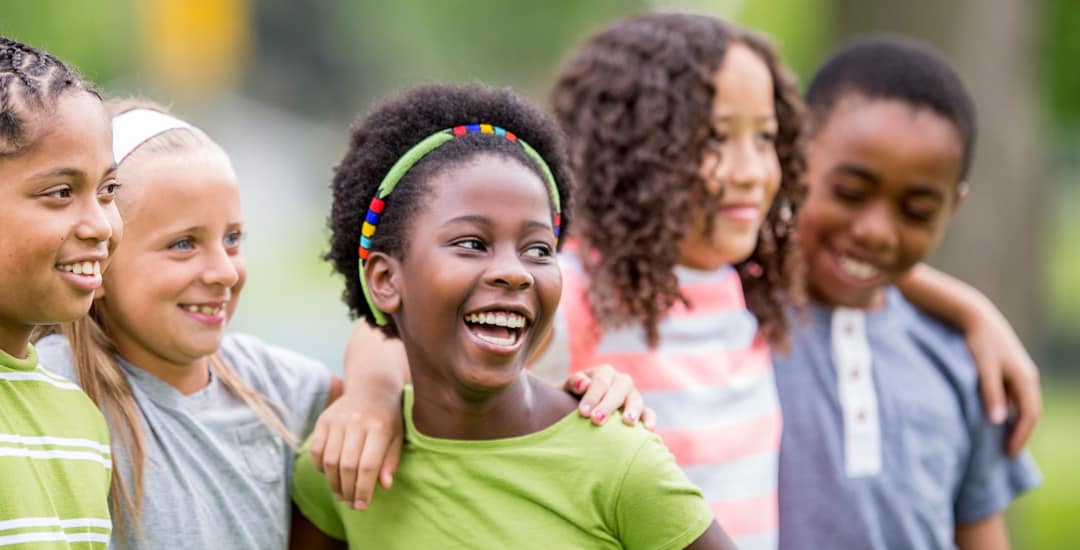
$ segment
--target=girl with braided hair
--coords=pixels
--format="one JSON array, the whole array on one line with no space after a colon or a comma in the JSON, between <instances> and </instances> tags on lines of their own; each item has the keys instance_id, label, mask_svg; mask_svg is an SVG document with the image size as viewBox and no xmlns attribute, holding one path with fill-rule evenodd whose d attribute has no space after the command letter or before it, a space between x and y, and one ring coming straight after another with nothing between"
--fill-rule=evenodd
<instances>
[{"instance_id":1,"label":"girl with braided hair","mask_svg":"<svg viewBox=\"0 0 1080 550\"><path fill-rule=\"evenodd\" d=\"M101 271L110 259L111 245L122 227L113 199L119 186L111 151L109 118L98 94L62 61L44 51L0 35L0 255L5 261L5 274L0 280L0 545L27 548L106 548L111 528L108 501L112 465L107 427L101 413L75 384L47 370L30 341L35 326L72 320L85 316L102 281Z\"/></svg>"}]
</instances>

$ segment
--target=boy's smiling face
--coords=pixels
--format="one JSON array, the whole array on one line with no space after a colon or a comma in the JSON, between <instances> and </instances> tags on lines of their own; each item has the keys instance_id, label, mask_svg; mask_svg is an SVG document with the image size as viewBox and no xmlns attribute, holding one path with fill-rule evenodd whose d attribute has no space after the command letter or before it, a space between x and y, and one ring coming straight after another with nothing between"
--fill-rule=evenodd
<instances>
[{"instance_id":1,"label":"boy's smiling face","mask_svg":"<svg viewBox=\"0 0 1080 550\"><path fill-rule=\"evenodd\" d=\"M515 160L490 154L484 154L435 174L428 183L430 195L411 223L408 248L393 277L400 306L392 315L407 349L415 378L435 378L442 385L478 392L496 391L509 385L519 376L524 363L547 330L561 295L561 274L556 259L549 191L538 176Z\"/></svg>"},{"instance_id":2,"label":"boy's smiling face","mask_svg":"<svg viewBox=\"0 0 1080 550\"><path fill-rule=\"evenodd\" d=\"M799 232L808 267L808 290L815 299L827 305L872 309L883 305L884 288L925 257L939 241L963 194L958 179L962 168L963 144L955 126L947 119L926 108L914 107L900 100L867 98L851 92L841 95L809 142L807 179L809 192L801 213Z\"/></svg>"}]
</instances>

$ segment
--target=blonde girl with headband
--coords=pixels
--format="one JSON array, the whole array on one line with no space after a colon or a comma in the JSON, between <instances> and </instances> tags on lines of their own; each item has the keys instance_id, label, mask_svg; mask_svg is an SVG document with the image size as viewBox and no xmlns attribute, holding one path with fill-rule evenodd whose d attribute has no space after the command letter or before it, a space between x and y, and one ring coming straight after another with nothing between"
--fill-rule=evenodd
<instances>
[{"instance_id":1,"label":"blonde girl with headband","mask_svg":"<svg viewBox=\"0 0 1080 550\"><path fill-rule=\"evenodd\" d=\"M130 230L121 241L88 317L62 325L58 333L39 340L36 348L51 367L78 383L105 414L114 442L115 467L111 503L116 525L111 542L114 547L166 549L193 548L286 548L289 522L289 482L295 442L305 438L320 411L339 393L340 384L321 363L248 337L224 333L247 275L240 246L244 230L236 178L226 153L203 132L145 102L119 101L108 104L113 114L113 152L121 180L129 183L118 204Z\"/></svg>"},{"instance_id":2,"label":"blonde girl with headband","mask_svg":"<svg viewBox=\"0 0 1080 550\"><path fill-rule=\"evenodd\" d=\"M110 239L120 233L121 225L114 201L118 185L110 147L109 117L96 91L61 60L41 50L0 35L0 257L4 257L5 273L0 279L0 546L28 549L106 548L111 527L107 503L111 465L108 432L102 415L76 385L52 372L30 343L32 331L41 324L70 321L85 315L102 280L101 271L110 259Z\"/></svg>"}]
</instances>

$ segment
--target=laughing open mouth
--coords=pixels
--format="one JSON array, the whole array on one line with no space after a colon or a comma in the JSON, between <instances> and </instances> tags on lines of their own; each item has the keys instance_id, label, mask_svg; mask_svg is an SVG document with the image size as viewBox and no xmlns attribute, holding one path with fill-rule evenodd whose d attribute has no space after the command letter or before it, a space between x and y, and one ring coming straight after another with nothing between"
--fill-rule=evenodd
<instances>
[{"instance_id":1,"label":"laughing open mouth","mask_svg":"<svg viewBox=\"0 0 1080 550\"><path fill-rule=\"evenodd\" d=\"M508 347L514 346L525 331L528 321L525 316L515 312L498 310L472 313L465 316L465 324L475 336L484 341L497 346Z\"/></svg>"}]
</instances>

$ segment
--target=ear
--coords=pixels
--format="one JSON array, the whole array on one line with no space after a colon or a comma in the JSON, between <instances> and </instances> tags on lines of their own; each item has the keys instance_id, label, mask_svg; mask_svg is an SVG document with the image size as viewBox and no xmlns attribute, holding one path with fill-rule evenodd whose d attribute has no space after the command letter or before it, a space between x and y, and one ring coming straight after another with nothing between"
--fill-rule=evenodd
<instances>
[{"instance_id":1,"label":"ear","mask_svg":"<svg viewBox=\"0 0 1080 550\"><path fill-rule=\"evenodd\" d=\"M373 302L378 309L389 316L399 311L401 306L401 296L400 281L401 265L396 259L382 252L372 252L364 264L364 273Z\"/></svg>"},{"instance_id":2,"label":"ear","mask_svg":"<svg viewBox=\"0 0 1080 550\"><path fill-rule=\"evenodd\" d=\"M962 181L958 183L956 191L956 200L953 205L953 212L961 205L968 194L970 187L966 181Z\"/></svg>"}]
</instances>

